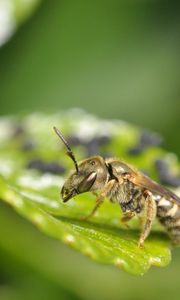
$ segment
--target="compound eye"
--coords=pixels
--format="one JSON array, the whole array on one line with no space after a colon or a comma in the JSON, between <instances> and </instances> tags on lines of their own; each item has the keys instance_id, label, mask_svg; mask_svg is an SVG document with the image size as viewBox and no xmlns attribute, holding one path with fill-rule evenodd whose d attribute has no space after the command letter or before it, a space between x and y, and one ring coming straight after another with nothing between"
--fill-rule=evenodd
<instances>
[{"instance_id":1,"label":"compound eye","mask_svg":"<svg viewBox=\"0 0 180 300\"><path fill-rule=\"evenodd\" d=\"M90 189L94 183L96 179L97 175L96 172L92 172L86 176L81 182L78 187L78 192L81 193L85 192L90 190Z\"/></svg>"},{"instance_id":2,"label":"compound eye","mask_svg":"<svg viewBox=\"0 0 180 300\"><path fill-rule=\"evenodd\" d=\"M90 163L90 165L94 166L96 163L94 160L92 160L88 163Z\"/></svg>"}]
</instances>

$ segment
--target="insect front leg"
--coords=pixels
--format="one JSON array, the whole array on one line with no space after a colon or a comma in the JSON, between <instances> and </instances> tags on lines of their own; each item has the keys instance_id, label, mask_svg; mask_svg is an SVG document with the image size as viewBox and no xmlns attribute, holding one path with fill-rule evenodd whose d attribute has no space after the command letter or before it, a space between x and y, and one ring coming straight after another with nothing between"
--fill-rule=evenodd
<instances>
[{"instance_id":1,"label":"insect front leg","mask_svg":"<svg viewBox=\"0 0 180 300\"><path fill-rule=\"evenodd\" d=\"M103 203L104 199L109 192L113 186L115 182L115 180L112 180L107 183L106 183L104 187L101 191L101 193L97 196L96 203L93 209L89 215L81 217L81 220L86 220L93 216L97 210L101 205Z\"/></svg>"},{"instance_id":2,"label":"insect front leg","mask_svg":"<svg viewBox=\"0 0 180 300\"><path fill-rule=\"evenodd\" d=\"M142 227L139 241L138 245L139 247L143 247L145 239L147 238L150 232L152 225L153 222L156 216L156 210L157 210L155 201L152 196L152 194L150 191L146 190L144 193L144 196L145 200L143 210L142 212L143 216L141 220L142 224Z\"/></svg>"}]
</instances>

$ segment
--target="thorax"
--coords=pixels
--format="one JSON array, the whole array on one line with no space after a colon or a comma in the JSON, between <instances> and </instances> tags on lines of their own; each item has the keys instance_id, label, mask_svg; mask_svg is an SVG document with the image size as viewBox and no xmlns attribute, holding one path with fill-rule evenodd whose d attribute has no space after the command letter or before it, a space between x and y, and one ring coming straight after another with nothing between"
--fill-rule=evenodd
<instances>
[{"instance_id":1,"label":"thorax","mask_svg":"<svg viewBox=\"0 0 180 300\"><path fill-rule=\"evenodd\" d=\"M124 212L129 210L133 211L140 212L143 206L143 195L144 189L141 188L131 182L127 180L124 180L121 184L117 182L115 182L113 186L110 191L109 190L108 196L111 202L115 203L119 203L123 211Z\"/></svg>"}]
</instances>

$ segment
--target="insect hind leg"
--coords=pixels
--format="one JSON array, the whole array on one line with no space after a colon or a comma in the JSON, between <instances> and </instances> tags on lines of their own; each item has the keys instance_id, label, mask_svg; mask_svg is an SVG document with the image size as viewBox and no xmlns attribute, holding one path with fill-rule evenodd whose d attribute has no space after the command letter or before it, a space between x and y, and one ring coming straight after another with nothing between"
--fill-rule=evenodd
<instances>
[{"instance_id":1,"label":"insect hind leg","mask_svg":"<svg viewBox=\"0 0 180 300\"><path fill-rule=\"evenodd\" d=\"M149 234L154 220L156 216L156 203L152 196L152 194L150 191L146 190L143 195L145 199L144 205L142 213L141 226L141 232L138 244L139 247L143 247L145 239L147 238Z\"/></svg>"}]
</instances>

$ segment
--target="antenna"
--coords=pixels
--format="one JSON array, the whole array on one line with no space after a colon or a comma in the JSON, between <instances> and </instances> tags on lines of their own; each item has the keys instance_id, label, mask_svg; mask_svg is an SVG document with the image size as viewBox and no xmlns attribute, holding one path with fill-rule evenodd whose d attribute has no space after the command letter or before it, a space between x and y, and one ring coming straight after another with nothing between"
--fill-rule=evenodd
<instances>
[{"instance_id":1,"label":"antenna","mask_svg":"<svg viewBox=\"0 0 180 300\"><path fill-rule=\"evenodd\" d=\"M65 139L59 130L54 126L53 128L55 132L65 145L68 151L67 150L67 154L73 161L78 175L79 171L79 170L77 162L73 153L70 147Z\"/></svg>"}]
</instances>

